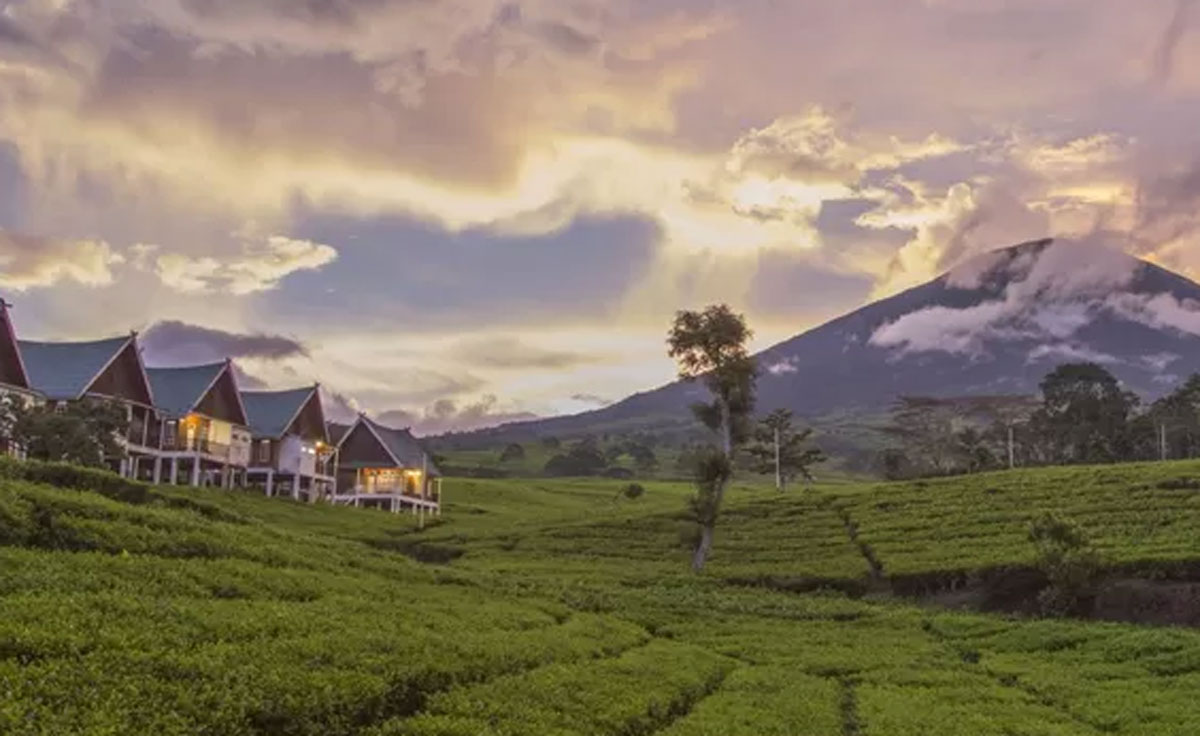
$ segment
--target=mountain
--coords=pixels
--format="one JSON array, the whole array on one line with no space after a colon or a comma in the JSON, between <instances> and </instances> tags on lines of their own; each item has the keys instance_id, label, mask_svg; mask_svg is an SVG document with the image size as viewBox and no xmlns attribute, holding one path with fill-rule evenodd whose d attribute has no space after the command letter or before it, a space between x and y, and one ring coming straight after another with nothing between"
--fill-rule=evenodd
<instances>
[{"instance_id":1,"label":"mountain","mask_svg":"<svg viewBox=\"0 0 1200 736\"><path fill-rule=\"evenodd\" d=\"M1200 368L1200 285L1179 275L1097 243L1045 239L994 251L967 262L923 285L876 302L778 344L757 355L761 371L758 388L760 410L786 407L805 417L883 410L901 395L955 396L1036 393L1041 379L1059 363L1091 361L1105 365L1131 389L1147 398L1160 395ZM700 384L675 382L588 413L507 425L471 435L480 441L688 424L688 406L707 397Z\"/></svg>"}]
</instances>

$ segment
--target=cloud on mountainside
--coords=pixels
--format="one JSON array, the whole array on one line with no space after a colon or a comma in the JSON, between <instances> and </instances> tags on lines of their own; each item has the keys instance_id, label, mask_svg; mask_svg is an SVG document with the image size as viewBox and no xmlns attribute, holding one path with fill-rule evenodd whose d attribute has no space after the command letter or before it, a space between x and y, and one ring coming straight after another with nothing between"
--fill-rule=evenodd
<instances>
[{"instance_id":1,"label":"cloud on mountainside","mask_svg":"<svg viewBox=\"0 0 1200 736\"><path fill-rule=\"evenodd\" d=\"M1054 241L1043 249L1029 248L1010 260L1007 254L987 254L947 274L946 283L950 288L975 289L999 276L1007 284L1000 297L962 308L937 306L914 311L878 328L869 339L872 345L908 352L936 351L980 356L990 341L1040 341L1045 343L1031 354L1031 360L1052 354L1109 363L1116 359L1067 342L1102 314L1109 314L1159 329L1165 328L1200 336L1200 303L1182 302L1170 294L1136 294L1125 291L1140 271L1140 262L1112 244L1095 239L1082 241Z\"/></svg>"}]
</instances>

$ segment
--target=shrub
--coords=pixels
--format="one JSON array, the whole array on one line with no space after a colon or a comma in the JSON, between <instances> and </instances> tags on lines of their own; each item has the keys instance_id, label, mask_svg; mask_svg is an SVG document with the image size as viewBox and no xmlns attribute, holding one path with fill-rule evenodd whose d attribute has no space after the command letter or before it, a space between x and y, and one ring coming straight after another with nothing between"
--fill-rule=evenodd
<instances>
[{"instance_id":1,"label":"shrub","mask_svg":"<svg viewBox=\"0 0 1200 736\"><path fill-rule=\"evenodd\" d=\"M634 500L644 495L645 491L644 487L640 484L636 483L631 483L625 487L623 493L625 497L631 500Z\"/></svg>"},{"instance_id":2,"label":"shrub","mask_svg":"<svg viewBox=\"0 0 1200 736\"><path fill-rule=\"evenodd\" d=\"M607 464L607 459L594 440L590 438L585 438L571 445L567 452L556 454L545 465L544 472L550 476L593 476L602 472Z\"/></svg>"},{"instance_id":3,"label":"shrub","mask_svg":"<svg viewBox=\"0 0 1200 736\"><path fill-rule=\"evenodd\" d=\"M500 454L499 458L500 462L505 463L512 461L523 460L526 455L524 448L520 443L511 443L504 448Z\"/></svg>"},{"instance_id":4,"label":"shrub","mask_svg":"<svg viewBox=\"0 0 1200 736\"><path fill-rule=\"evenodd\" d=\"M1073 522L1061 519L1053 514L1047 512L1032 523L1028 539L1037 547L1036 564L1046 577L1049 585L1038 595L1038 603L1044 615L1058 616L1081 613L1093 596L1101 565L1099 557L1091 547L1082 529Z\"/></svg>"}]
</instances>

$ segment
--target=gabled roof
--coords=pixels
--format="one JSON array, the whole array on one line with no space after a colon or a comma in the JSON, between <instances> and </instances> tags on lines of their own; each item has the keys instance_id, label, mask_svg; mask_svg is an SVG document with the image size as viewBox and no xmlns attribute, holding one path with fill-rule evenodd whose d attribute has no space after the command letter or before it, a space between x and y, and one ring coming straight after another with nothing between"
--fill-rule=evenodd
<instances>
[{"instance_id":1,"label":"gabled roof","mask_svg":"<svg viewBox=\"0 0 1200 736\"><path fill-rule=\"evenodd\" d=\"M318 385L303 388L279 391L242 391L241 395L251 430L255 436L276 439L282 438L286 434L308 402L318 391Z\"/></svg>"},{"instance_id":2,"label":"gabled roof","mask_svg":"<svg viewBox=\"0 0 1200 736\"><path fill-rule=\"evenodd\" d=\"M372 420L364 414L360 414L356 424L342 436L344 441L358 425L363 425L379 442L398 467L411 468L424 468L428 475L442 475L432 459L408 429L398 429L385 426Z\"/></svg>"},{"instance_id":3,"label":"gabled roof","mask_svg":"<svg viewBox=\"0 0 1200 736\"><path fill-rule=\"evenodd\" d=\"M3 322L3 330L0 334L0 359L3 363L0 367L0 375L5 383L11 386L27 390L31 388L26 368L21 353L9 310L10 305L0 298L0 318Z\"/></svg>"},{"instance_id":4,"label":"gabled roof","mask_svg":"<svg viewBox=\"0 0 1200 736\"><path fill-rule=\"evenodd\" d=\"M210 392L214 390L221 378L228 373L230 380L235 381L230 385L236 388L236 378L233 373L231 361L227 360L218 363L181 367L147 368L147 375L151 384L156 407L171 416L182 417L196 410ZM237 411L243 421L247 420L245 406L239 391L231 391L235 398Z\"/></svg>"},{"instance_id":5,"label":"gabled roof","mask_svg":"<svg viewBox=\"0 0 1200 736\"><path fill-rule=\"evenodd\" d=\"M343 439L348 433L353 426L331 421L327 423L327 430L330 438L330 442L335 445L340 445Z\"/></svg>"},{"instance_id":6,"label":"gabled roof","mask_svg":"<svg viewBox=\"0 0 1200 736\"><path fill-rule=\"evenodd\" d=\"M137 337L132 334L127 336L87 342L39 342L22 340L18 342L31 388L43 394L50 400L73 400L81 398L104 372Z\"/></svg>"}]
</instances>

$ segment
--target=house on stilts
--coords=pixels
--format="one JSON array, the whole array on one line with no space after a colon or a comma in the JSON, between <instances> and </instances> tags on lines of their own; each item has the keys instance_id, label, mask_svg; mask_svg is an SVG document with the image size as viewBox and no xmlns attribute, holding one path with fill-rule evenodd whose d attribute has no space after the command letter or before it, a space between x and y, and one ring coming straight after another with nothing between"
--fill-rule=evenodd
<instances>
[{"instance_id":1,"label":"house on stilts","mask_svg":"<svg viewBox=\"0 0 1200 736\"><path fill-rule=\"evenodd\" d=\"M0 299L0 397L7 401L15 401L22 405L29 406L41 401L41 397L32 389L20 350L9 312L10 304ZM0 454L19 458L24 456L24 449L14 442L10 436L0 436Z\"/></svg>"},{"instance_id":2,"label":"house on stilts","mask_svg":"<svg viewBox=\"0 0 1200 736\"><path fill-rule=\"evenodd\" d=\"M285 496L309 502L332 497L336 483L337 453L329 438L318 384L310 387L281 391L241 391L252 437L251 455L246 475L247 485L261 489L267 496Z\"/></svg>"},{"instance_id":3,"label":"house on stilts","mask_svg":"<svg viewBox=\"0 0 1200 736\"><path fill-rule=\"evenodd\" d=\"M160 441L161 419L155 406L151 386L141 357L136 332L126 336L87 342L42 342L18 340L17 345L30 388L51 404L90 400L114 402L125 409L128 425L118 438L127 456L114 461L112 469L127 477L152 480Z\"/></svg>"},{"instance_id":4,"label":"house on stilts","mask_svg":"<svg viewBox=\"0 0 1200 736\"><path fill-rule=\"evenodd\" d=\"M378 423L361 413L355 423L343 431L338 442L337 490L333 502L363 507L381 508L395 513L405 510L440 515L442 497L440 472L428 454L408 429L395 429Z\"/></svg>"},{"instance_id":5,"label":"house on stilts","mask_svg":"<svg viewBox=\"0 0 1200 736\"><path fill-rule=\"evenodd\" d=\"M247 415L231 360L196 366L147 369L156 406L162 415L160 452L154 467L154 482L230 488L244 485L251 452L251 435Z\"/></svg>"},{"instance_id":6,"label":"house on stilts","mask_svg":"<svg viewBox=\"0 0 1200 736\"><path fill-rule=\"evenodd\" d=\"M0 351L0 395L16 394L24 398L34 398L37 394L32 388L21 354L9 311L11 305L0 299Z\"/></svg>"}]
</instances>

